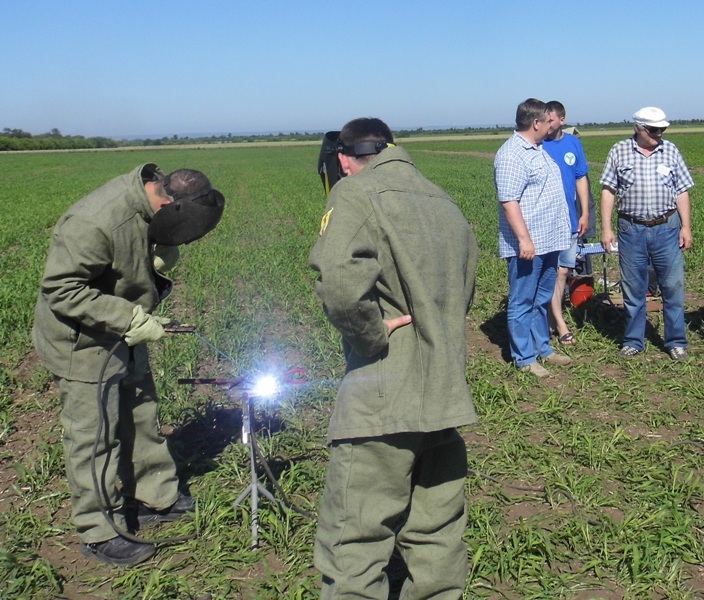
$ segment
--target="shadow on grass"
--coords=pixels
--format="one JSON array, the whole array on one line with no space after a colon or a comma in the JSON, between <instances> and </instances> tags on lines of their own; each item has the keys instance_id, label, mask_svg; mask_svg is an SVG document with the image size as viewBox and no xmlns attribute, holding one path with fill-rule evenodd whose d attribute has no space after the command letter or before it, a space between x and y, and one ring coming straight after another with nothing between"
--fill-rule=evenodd
<instances>
[{"instance_id":1,"label":"shadow on grass","mask_svg":"<svg viewBox=\"0 0 704 600\"><path fill-rule=\"evenodd\" d=\"M568 306L564 309L570 313L578 331L588 323L603 337L612 341L614 345L620 347L624 330L624 309L610 302L602 295L597 295L589 299L578 307ZM511 362L511 358L507 322L507 297L503 297L499 309L493 316L481 323L480 328L490 342L500 348L502 359L506 362ZM648 312L645 336L652 345L664 350L664 342L658 330L662 312ZM690 329L696 331L704 337L704 306L698 310L687 314L685 317Z\"/></svg>"},{"instance_id":2,"label":"shadow on grass","mask_svg":"<svg viewBox=\"0 0 704 600\"><path fill-rule=\"evenodd\" d=\"M626 315L623 307L612 304L605 295L601 294L591 298L578 308L572 308L572 315L578 328L583 327L585 323L591 324L597 332L604 337L613 341L615 345L620 347L623 339ZM664 340L659 331L663 315L662 310L651 310L647 311L645 337L651 345L666 353ZM704 313L702 309L685 314L685 319L689 329L697 331L704 336L703 326L704 322Z\"/></svg>"},{"instance_id":3,"label":"shadow on grass","mask_svg":"<svg viewBox=\"0 0 704 600\"><path fill-rule=\"evenodd\" d=\"M191 477L202 475L218 468L217 458L230 444L241 442L243 421L241 406L224 406L208 403L203 406L194 408L184 415L183 424L168 437L169 448L176 462L180 482L183 487ZM284 430L285 424L278 415L266 414L268 415L255 415L252 425L253 433L264 431L274 433Z\"/></svg>"},{"instance_id":4,"label":"shadow on grass","mask_svg":"<svg viewBox=\"0 0 704 600\"><path fill-rule=\"evenodd\" d=\"M479 328L486 336L489 341L501 350L501 358L507 363L512 361L509 343L509 336L507 326L507 297L504 297L500 302L498 311L491 317L480 324Z\"/></svg>"},{"instance_id":5,"label":"shadow on grass","mask_svg":"<svg viewBox=\"0 0 704 600\"><path fill-rule=\"evenodd\" d=\"M704 307L700 307L695 310L685 313L685 322L687 325L688 330L697 334L701 337L704 337Z\"/></svg>"},{"instance_id":6,"label":"shadow on grass","mask_svg":"<svg viewBox=\"0 0 704 600\"><path fill-rule=\"evenodd\" d=\"M622 310L600 297L592 297L577 308L568 306L565 310L570 312L578 330L583 328L587 323L591 324L598 333L616 343L620 343L623 333L623 319ZM507 324L507 304L508 298L504 297L499 305L499 309L495 314L480 325L480 329L487 337L490 342L500 348L502 359L506 362L512 362ZM656 331L649 325L647 334L656 345L662 345L662 340L658 344L656 338L660 339Z\"/></svg>"},{"instance_id":7,"label":"shadow on grass","mask_svg":"<svg viewBox=\"0 0 704 600\"><path fill-rule=\"evenodd\" d=\"M606 296L600 294L590 298L578 307L568 308L576 325L577 329L582 329L586 324L590 324L599 334L615 343L619 343L622 339L624 318L623 310L609 301Z\"/></svg>"}]
</instances>

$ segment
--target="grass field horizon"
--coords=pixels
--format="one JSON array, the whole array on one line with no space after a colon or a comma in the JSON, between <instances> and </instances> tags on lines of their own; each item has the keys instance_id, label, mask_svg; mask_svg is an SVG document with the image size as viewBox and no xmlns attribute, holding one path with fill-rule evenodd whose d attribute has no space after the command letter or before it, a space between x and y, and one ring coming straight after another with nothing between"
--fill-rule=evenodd
<instances>
[{"instance_id":1,"label":"grass field horizon","mask_svg":"<svg viewBox=\"0 0 704 600\"><path fill-rule=\"evenodd\" d=\"M318 597L319 575L311 566L315 520L261 501L260 549L250 548L250 504L235 501L249 482L248 450L240 441L240 404L220 388L178 385L182 377L220 377L304 367L311 383L288 390L274 410L257 409L257 440L287 497L314 515L324 483L327 455L325 432L344 364L337 333L329 326L313 293L314 275L306 263L326 204L316 165L319 143L269 146L148 149L90 152L0 154L4 182L0 197L5 217L0 227L0 598L77 599L310 599ZM465 538L471 565L465 598L606 599L628 598L695 599L704 595L704 485L701 478L704 449L704 220L701 206L704 177L704 133L667 131L666 138L679 145L696 181L692 193L694 248L686 254L688 332L692 359L676 364L663 351L661 313L650 312L646 352L631 362L616 357L623 325L618 311L596 299L566 314L579 343L566 349L575 363L541 382L515 370L507 360L505 320L506 270L497 253L498 217L491 156L504 139L401 139L422 173L451 193L474 229L480 248L476 301L468 316L467 378L479 416L479 424L462 429L471 469L467 479L468 520ZM175 290L158 312L189 324L230 359L226 360L193 335L175 335L151 345L153 367L161 398L161 421L178 461L180 478L198 500L196 519L147 530L149 537L197 533L199 538L162 547L152 561L131 569L114 569L82 558L70 517L69 494L64 472L56 390L50 375L39 363L30 342L34 303L53 225L69 205L109 180L145 162L158 162L166 171L185 166L205 171L228 200L223 221L211 235L184 248L174 274ZM600 170L610 146L631 133L583 136L593 194L598 200ZM617 279L616 256L605 262L608 276ZM595 260L595 278L603 276L601 257Z\"/></svg>"},{"instance_id":2,"label":"grass field horizon","mask_svg":"<svg viewBox=\"0 0 704 600\"><path fill-rule=\"evenodd\" d=\"M221 142L208 143L198 142L190 144L151 146L146 147L142 145L126 146L118 148L94 148L63 150L59 149L43 150L0 151L0 156L4 154L78 153L127 152L141 151L184 150L201 149L264 148L310 146L320 147L320 140L279 140L275 141L261 140L253 141ZM466 142L492 140L499 140L503 141L510 136L512 132L498 131L493 133L445 134L434 135L426 130L421 135L405 136L399 136L394 139L399 145L414 144L430 142ZM602 128L590 126L586 128L577 127L581 138L600 137L627 137L632 134L634 128L627 126L620 128ZM668 128L668 135L695 135L704 133L704 126L681 126L675 125Z\"/></svg>"}]
</instances>

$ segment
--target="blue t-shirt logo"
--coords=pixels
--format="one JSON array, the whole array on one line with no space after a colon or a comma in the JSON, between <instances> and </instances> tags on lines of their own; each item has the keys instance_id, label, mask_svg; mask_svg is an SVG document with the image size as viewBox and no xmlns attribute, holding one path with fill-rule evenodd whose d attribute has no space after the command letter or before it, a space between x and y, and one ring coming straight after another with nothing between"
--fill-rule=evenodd
<instances>
[{"instance_id":1,"label":"blue t-shirt logo","mask_svg":"<svg viewBox=\"0 0 704 600\"><path fill-rule=\"evenodd\" d=\"M564 155L564 160L566 164L570 166L574 165L576 161L576 157L574 153L570 152L569 152Z\"/></svg>"}]
</instances>

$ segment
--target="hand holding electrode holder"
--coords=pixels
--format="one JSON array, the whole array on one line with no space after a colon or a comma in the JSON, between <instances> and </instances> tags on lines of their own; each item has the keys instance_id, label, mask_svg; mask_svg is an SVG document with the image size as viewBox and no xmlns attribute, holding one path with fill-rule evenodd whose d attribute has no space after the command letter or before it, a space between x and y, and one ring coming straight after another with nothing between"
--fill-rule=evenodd
<instances>
[{"instance_id":1,"label":"hand holding electrode holder","mask_svg":"<svg viewBox=\"0 0 704 600\"><path fill-rule=\"evenodd\" d=\"M125 334L125 339L129 347L143 343L157 341L164 335L165 331L164 326L170 324L171 320L167 318L155 316L145 312L141 305L136 305L133 310L133 316L128 330Z\"/></svg>"}]
</instances>

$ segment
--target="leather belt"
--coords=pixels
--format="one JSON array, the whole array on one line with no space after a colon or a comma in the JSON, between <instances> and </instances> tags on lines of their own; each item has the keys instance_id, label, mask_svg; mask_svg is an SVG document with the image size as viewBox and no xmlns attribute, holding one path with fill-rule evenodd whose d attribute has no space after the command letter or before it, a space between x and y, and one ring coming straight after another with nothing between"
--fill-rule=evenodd
<instances>
[{"instance_id":1,"label":"leather belt","mask_svg":"<svg viewBox=\"0 0 704 600\"><path fill-rule=\"evenodd\" d=\"M650 227L666 223L670 217L675 213L677 209L676 208L668 211L659 217L653 219L647 220L639 219L621 212L618 213L619 218L622 218L634 224L643 225L647 227Z\"/></svg>"}]
</instances>

